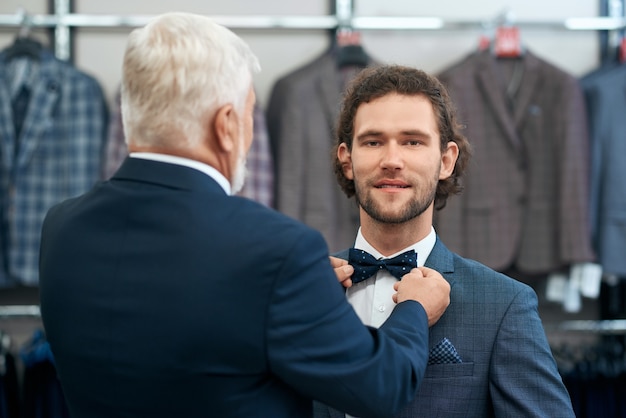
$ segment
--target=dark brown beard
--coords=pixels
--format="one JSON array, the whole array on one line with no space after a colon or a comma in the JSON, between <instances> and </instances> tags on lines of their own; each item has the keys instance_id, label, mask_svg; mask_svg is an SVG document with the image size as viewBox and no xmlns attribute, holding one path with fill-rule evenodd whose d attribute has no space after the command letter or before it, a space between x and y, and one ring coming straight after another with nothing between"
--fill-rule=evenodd
<instances>
[{"instance_id":1,"label":"dark brown beard","mask_svg":"<svg viewBox=\"0 0 626 418\"><path fill-rule=\"evenodd\" d=\"M436 189L433 190L428 198L419 200L415 199L409 202L409 203L401 213L397 215L388 215L384 214L380 207L371 199L367 198L363 199L355 181L355 196L358 203L369 216L375 221L386 224L401 224L409 221L419 216L426 211L434 200Z\"/></svg>"}]
</instances>

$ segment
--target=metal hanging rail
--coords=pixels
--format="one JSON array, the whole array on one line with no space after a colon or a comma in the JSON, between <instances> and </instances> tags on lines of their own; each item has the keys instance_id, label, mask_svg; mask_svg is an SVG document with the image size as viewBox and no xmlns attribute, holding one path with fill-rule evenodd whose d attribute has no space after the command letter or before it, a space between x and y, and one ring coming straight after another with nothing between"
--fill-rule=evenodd
<instances>
[{"instance_id":1,"label":"metal hanging rail","mask_svg":"<svg viewBox=\"0 0 626 418\"><path fill-rule=\"evenodd\" d=\"M434 17L375 17L352 17L352 28L360 30L453 30L479 29L492 22L488 20L453 20ZM626 28L626 18L609 17L579 18L574 17L561 20L515 20L515 25L521 28L556 30L614 30Z\"/></svg>"},{"instance_id":2,"label":"metal hanging rail","mask_svg":"<svg viewBox=\"0 0 626 418\"><path fill-rule=\"evenodd\" d=\"M479 19L457 20L432 17L353 16L353 0L331 0L335 14L316 16L304 16L216 15L210 16L217 22L232 29L253 30L278 29L299 30L332 30L343 27L364 31L375 30L454 30L481 29L494 24L494 19ZM143 26L157 15L101 15L72 13L70 0L54 0L54 14L26 14L24 10L19 10L13 14L0 14L0 27L19 28L25 26L54 29L55 54L59 59L71 59L70 48L71 28L131 28ZM525 29L587 31L605 31L612 32L626 29L626 18L624 14L624 0L610 0L611 12L607 17L573 17L560 20L515 20L515 25ZM608 321L565 321L557 325L556 329L563 331L590 331L610 333L626 333L626 320L610 320ZM40 315L39 306L0 306L0 318L21 316L36 317Z\"/></svg>"},{"instance_id":3,"label":"metal hanging rail","mask_svg":"<svg viewBox=\"0 0 626 418\"><path fill-rule=\"evenodd\" d=\"M211 15L212 19L219 23L232 29L321 29L334 29L338 23L337 17L332 15L320 16L267 16L255 15L251 16L239 15ZM101 15L68 13L63 15L47 14L40 14L30 15L30 23L32 27L43 27L52 28L60 25L69 27L110 28L130 28L143 26L157 15ZM0 14L0 26L19 28L23 23L23 18L20 13L14 14Z\"/></svg>"},{"instance_id":4,"label":"metal hanging rail","mask_svg":"<svg viewBox=\"0 0 626 418\"><path fill-rule=\"evenodd\" d=\"M305 30L331 30L344 27L362 31L375 30L450 30L481 29L494 24L493 19L459 20L452 20L435 17L406 17L354 16L354 0L330 0L334 14L318 16L244 16L216 15L211 17L217 22L232 29L248 29L253 30L276 29ZM19 27L25 24L25 19L30 27L54 28L54 44L56 56L61 59L70 59L71 28L87 27L92 28L130 28L142 26L152 19L155 15L101 15L72 13L71 0L54 0L54 14L27 15L22 9L12 15L0 14L0 27ZM622 14L605 17L574 17L562 20L519 20L514 23L521 28L560 30L614 31L626 29L626 18ZM611 0L615 2L625 0Z\"/></svg>"},{"instance_id":5,"label":"metal hanging rail","mask_svg":"<svg viewBox=\"0 0 626 418\"><path fill-rule=\"evenodd\" d=\"M435 17L405 17L355 16L348 18L335 15L309 16L244 16L216 15L211 17L217 22L232 29L258 30L273 29L306 30L331 30L343 26L348 26L355 30L365 31L376 30L403 30L407 31L420 30L456 30L481 29L492 22L488 20L452 20ZM29 26L34 27L52 28L55 32L54 39L56 55L61 59L70 59L70 28L131 28L143 26L152 19L155 15L100 15L57 12L57 14L38 14L29 16ZM620 17L574 17L561 20L516 20L515 25L521 28L552 30L595 31L612 31L626 29L626 18ZM23 15L17 14L0 14L0 27L13 27L18 28L24 24Z\"/></svg>"},{"instance_id":6,"label":"metal hanging rail","mask_svg":"<svg viewBox=\"0 0 626 418\"><path fill-rule=\"evenodd\" d=\"M581 332L594 333L610 335L622 335L626 334L626 319L613 319L611 320L568 320L551 324L544 324L546 331Z\"/></svg>"},{"instance_id":7,"label":"metal hanging rail","mask_svg":"<svg viewBox=\"0 0 626 418\"><path fill-rule=\"evenodd\" d=\"M594 333L606 335L622 335L626 334L626 319L616 319L612 320L567 320L555 323L548 323L543 325L547 332L579 332ZM19 318L40 318L40 307L36 305L8 305L4 306L0 306L0 320L4 319Z\"/></svg>"},{"instance_id":8,"label":"metal hanging rail","mask_svg":"<svg viewBox=\"0 0 626 418\"><path fill-rule=\"evenodd\" d=\"M15 318L40 318L40 307L37 305L5 305L0 307L0 319Z\"/></svg>"},{"instance_id":9,"label":"metal hanging rail","mask_svg":"<svg viewBox=\"0 0 626 418\"><path fill-rule=\"evenodd\" d=\"M338 21L336 17L331 15L325 16L263 16L257 15L251 16L239 15L235 16L225 15L211 15L212 19L219 23L232 29L332 29L336 27ZM35 27L46 27L51 28L61 25L69 27L112 28L130 28L142 26L149 22L155 15L130 15L126 16L116 15L100 15L67 13L61 16L53 15L30 15L31 25ZM22 19L19 14L12 15L0 14L0 26L11 27L21 27Z\"/></svg>"},{"instance_id":10,"label":"metal hanging rail","mask_svg":"<svg viewBox=\"0 0 626 418\"><path fill-rule=\"evenodd\" d=\"M480 29L491 21L482 19L454 20L435 17L408 17L354 16L349 19L350 26L357 30L451 30ZM334 15L310 16L275 16L215 15L211 16L216 22L233 29L250 29L254 30L273 29L315 30L335 29L339 24L341 19ZM68 13L63 15L45 14L30 15L30 26L50 28L59 26L100 28L107 27L111 28L138 27L144 25L157 15L101 15ZM514 24L522 28L595 31L626 29L626 17L573 17L560 20L516 20ZM0 14L0 26L19 28L23 23L23 16L18 13L14 14Z\"/></svg>"}]
</instances>

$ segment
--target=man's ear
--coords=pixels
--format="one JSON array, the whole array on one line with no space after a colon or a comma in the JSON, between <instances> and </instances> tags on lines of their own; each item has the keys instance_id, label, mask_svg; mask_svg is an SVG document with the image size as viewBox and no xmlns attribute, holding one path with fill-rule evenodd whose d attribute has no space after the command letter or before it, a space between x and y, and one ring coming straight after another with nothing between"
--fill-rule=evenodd
<instances>
[{"instance_id":1,"label":"man's ear","mask_svg":"<svg viewBox=\"0 0 626 418\"><path fill-rule=\"evenodd\" d=\"M442 155L442 162L439 177L440 181L449 178L452 174L454 170L459 153L459 149L457 144L453 141L448 141L446 148Z\"/></svg>"},{"instance_id":2,"label":"man's ear","mask_svg":"<svg viewBox=\"0 0 626 418\"><path fill-rule=\"evenodd\" d=\"M354 179L353 173L352 166L351 154L346 143L344 142L338 146L337 153L337 157L340 163L345 177L350 180Z\"/></svg>"},{"instance_id":3,"label":"man's ear","mask_svg":"<svg viewBox=\"0 0 626 418\"><path fill-rule=\"evenodd\" d=\"M222 151L227 152L231 152L235 147L235 143L237 136L237 115L232 104L227 104L218 109L215 115L213 124L214 126L216 142Z\"/></svg>"}]
</instances>

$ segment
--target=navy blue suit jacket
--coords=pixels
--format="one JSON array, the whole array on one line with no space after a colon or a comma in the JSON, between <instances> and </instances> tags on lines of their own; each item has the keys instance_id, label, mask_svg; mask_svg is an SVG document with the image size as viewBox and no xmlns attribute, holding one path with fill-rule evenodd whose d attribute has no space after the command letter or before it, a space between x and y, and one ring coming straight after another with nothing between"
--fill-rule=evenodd
<instances>
[{"instance_id":1,"label":"navy blue suit jacket","mask_svg":"<svg viewBox=\"0 0 626 418\"><path fill-rule=\"evenodd\" d=\"M415 399L397 415L389 410L388 417L403 418L442 417L477 418L500 417L575 418L569 395L556 366L537 309L537 298L532 288L476 262L453 254L439 238L424 265L440 272L451 283L451 303L439 321L430 328L430 357L423 382ZM321 404L315 403L315 418L343 418L345 414ZM442 356L442 350L437 348L444 340L453 347L460 360L455 361L451 355Z\"/></svg>"},{"instance_id":2,"label":"navy blue suit jacket","mask_svg":"<svg viewBox=\"0 0 626 418\"><path fill-rule=\"evenodd\" d=\"M71 413L77 417L306 417L312 414L312 398L359 416L384 416L413 399L425 370L427 355L427 317L421 304L412 301L399 304L386 324L378 330L365 328L352 309L328 261L328 252L321 234L288 217L245 198L227 196L214 180L193 168L129 157L110 181L103 182L83 196L66 201L49 210L42 232L40 293L42 317Z\"/></svg>"}]
</instances>

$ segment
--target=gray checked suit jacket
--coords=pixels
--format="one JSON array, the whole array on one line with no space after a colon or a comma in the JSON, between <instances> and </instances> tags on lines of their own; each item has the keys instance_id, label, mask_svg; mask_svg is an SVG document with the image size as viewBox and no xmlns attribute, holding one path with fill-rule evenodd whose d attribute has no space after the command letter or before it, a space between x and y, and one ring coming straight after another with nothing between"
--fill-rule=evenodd
<instances>
[{"instance_id":1,"label":"gray checked suit jacket","mask_svg":"<svg viewBox=\"0 0 626 418\"><path fill-rule=\"evenodd\" d=\"M435 224L438 233L451 250L465 257L479 261L500 272L514 266L525 273L544 274L572 264L592 261L596 258L592 252L589 213L589 143L583 94L579 80L528 51L515 61L495 58L488 50L471 55L439 75L458 108L461 123L466 126L465 134L475 150L465 178L463 194L449 202L445 210L436 213ZM515 93L507 97L507 83L501 69L512 64L516 66L518 87Z\"/></svg>"},{"instance_id":2,"label":"gray checked suit jacket","mask_svg":"<svg viewBox=\"0 0 626 418\"><path fill-rule=\"evenodd\" d=\"M430 329L429 342L432 362L427 367L417 398L395 418L429 418L438 417L455 418L520 417L566 418L574 417L570 398L560 376L537 311L537 297L529 286L496 272L477 262L463 258L453 253L438 239L425 265L440 272L451 283L451 303L441 319ZM435 348L444 338L450 341L460 358L461 362L435 360ZM344 414L316 402L314 418L343 418Z\"/></svg>"},{"instance_id":3,"label":"gray checked suit jacket","mask_svg":"<svg viewBox=\"0 0 626 418\"><path fill-rule=\"evenodd\" d=\"M304 66L278 80L274 85L266 113L266 119L274 156L276 173L275 180L276 209L320 231L328 244L330 251L334 252L351 245L358 228L358 209L354 199L348 199L337 184L333 169L331 152L334 142L334 129L340 105L343 86L352 74L350 71L344 72L339 68L332 48Z\"/></svg>"}]
</instances>

